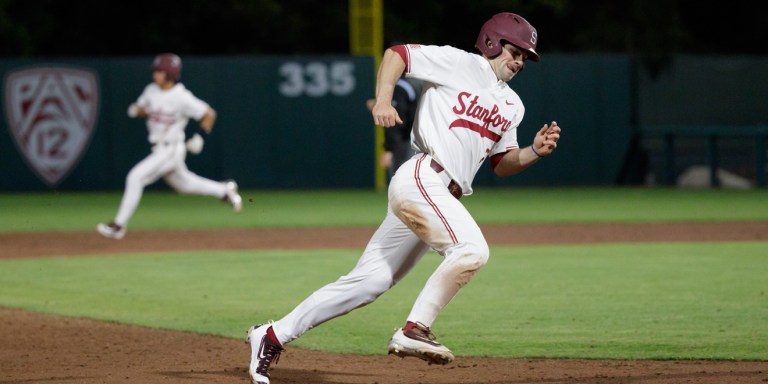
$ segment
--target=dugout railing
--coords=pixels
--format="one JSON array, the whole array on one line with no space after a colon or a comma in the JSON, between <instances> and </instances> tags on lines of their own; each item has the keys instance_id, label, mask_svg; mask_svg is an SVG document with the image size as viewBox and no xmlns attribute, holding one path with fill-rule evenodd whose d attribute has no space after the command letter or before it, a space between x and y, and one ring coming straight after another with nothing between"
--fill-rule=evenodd
<instances>
[{"instance_id":1,"label":"dugout railing","mask_svg":"<svg viewBox=\"0 0 768 384\"><path fill-rule=\"evenodd\" d=\"M675 145L682 138L704 139L705 145L706 161L709 169L709 177L710 185L715 186L721 185L717 172L722 160L720 154L718 143L725 138L741 138L752 142L754 153L754 169L755 185L766 188L766 162L768 158L766 151L766 141L768 137L768 126L761 125L755 126L722 126L678 125L660 125L644 127L641 134L647 138L661 139L663 169L662 182L667 185L674 185L676 176L676 162L681 150Z\"/></svg>"}]
</instances>

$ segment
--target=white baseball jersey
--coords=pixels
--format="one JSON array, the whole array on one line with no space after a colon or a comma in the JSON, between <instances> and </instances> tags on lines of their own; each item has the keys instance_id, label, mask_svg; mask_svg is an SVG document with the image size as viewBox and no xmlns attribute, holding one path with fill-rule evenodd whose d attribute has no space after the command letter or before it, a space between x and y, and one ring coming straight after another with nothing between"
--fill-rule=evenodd
<instances>
[{"instance_id":1,"label":"white baseball jersey","mask_svg":"<svg viewBox=\"0 0 768 384\"><path fill-rule=\"evenodd\" d=\"M412 133L413 144L418 150L431 156L441 164L450 177L460 185L466 196L472 193L472 182L483 161L490 156L520 147L517 141L517 128L523 119L524 107L520 98L505 82L498 80L487 59L481 56L448 46L428 46L407 44L406 76L421 79L426 81Z\"/></svg>"},{"instance_id":2,"label":"white baseball jersey","mask_svg":"<svg viewBox=\"0 0 768 384\"><path fill-rule=\"evenodd\" d=\"M164 90L154 83L150 83L135 102L147 112L147 126L149 133L148 139L150 143L155 144L163 142L172 143L182 142L185 138L185 130L190 118L200 120L209 109L209 105L195 96L181 83L177 83L170 89Z\"/></svg>"}]
</instances>

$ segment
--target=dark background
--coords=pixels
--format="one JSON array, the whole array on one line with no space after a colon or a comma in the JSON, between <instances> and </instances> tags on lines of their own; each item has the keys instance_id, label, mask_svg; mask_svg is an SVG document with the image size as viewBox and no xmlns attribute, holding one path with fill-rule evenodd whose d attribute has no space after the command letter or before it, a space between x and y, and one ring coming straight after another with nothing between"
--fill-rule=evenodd
<instances>
[{"instance_id":1,"label":"dark background","mask_svg":"<svg viewBox=\"0 0 768 384\"><path fill-rule=\"evenodd\" d=\"M349 53L348 0L262 0L116 1L6 0L0 3L0 57L101 56L151 55L163 51L171 51L184 55L232 55ZM647 65L662 67L672 53L688 53L710 55L762 55L768 53L768 26L765 15L754 1L707 2L688 0L559 0L518 1L484 0L460 1L426 0L383 0L385 42L397 41L427 44L450 45L471 51L480 26L495 12L512 11L528 19L538 30L540 38L538 49L545 58L548 53L626 53L638 56Z\"/></svg>"},{"instance_id":2,"label":"dark background","mask_svg":"<svg viewBox=\"0 0 768 384\"><path fill-rule=\"evenodd\" d=\"M724 129L734 126L764 126L768 68L768 22L758 2L737 0L716 4L687 0L535 0L531 1L471 0L384 0L384 41L450 45L472 52L479 29L496 12L513 11L525 17L539 30L539 50L546 65L531 66L527 75L515 81L516 90L529 102L525 118L534 125L556 115L559 123L573 128L573 138L584 145L563 146L560 158L584 161L569 168L542 165L541 171L529 174L547 177L579 164L598 180L611 180L615 168L621 166L621 175L637 175L632 182L642 182L649 168L681 171L708 158L705 145L681 140L674 168L663 163L660 140L640 135L647 125L706 125ZM136 79L146 82L146 58L161 52L175 52L210 72L194 89L209 92L214 103L233 109L221 111L223 118L237 119L237 111L259 112L261 108L237 108L237 104L213 98L243 96L215 91L235 81L247 95L258 81L251 76L268 76L276 71L258 72L241 68L239 72L218 71L210 63L226 61L225 65L263 60L298 61L314 55L347 55L349 51L349 0L192 0L186 1L0 0L0 60L12 69L24 62L40 62L54 57L60 62L96 62L104 77L128 82L123 65L136 62ZM718 144L723 165L753 178L763 151L751 139ZM122 117L130 96L114 104L100 119L105 126L116 129L106 116ZM273 117L247 117L241 121L273 121ZM126 161L125 168L113 173L119 180L132 163ZM125 92L129 87L114 83L110 89ZM313 108L301 103L302 109L324 111L332 107ZM628 159L642 159L638 166L629 165ZM601 93L617 89L621 97ZM739 164L723 164L736 158ZM112 72L111 64L122 68Z\"/></svg>"}]
</instances>

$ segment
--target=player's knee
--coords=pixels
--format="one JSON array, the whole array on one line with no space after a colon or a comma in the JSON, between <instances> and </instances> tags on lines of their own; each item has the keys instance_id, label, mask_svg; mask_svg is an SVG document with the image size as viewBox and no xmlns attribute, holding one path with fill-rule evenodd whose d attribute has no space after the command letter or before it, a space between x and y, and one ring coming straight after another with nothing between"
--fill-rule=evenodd
<instances>
[{"instance_id":1,"label":"player's knee","mask_svg":"<svg viewBox=\"0 0 768 384\"><path fill-rule=\"evenodd\" d=\"M453 263L459 266L463 269L469 272L474 272L482 268L488 261L490 253L487 243L483 242L484 243L464 243L456 247L450 252L450 256L446 255L446 256L451 258Z\"/></svg>"},{"instance_id":2,"label":"player's knee","mask_svg":"<svg viewBox=\"0 0 768 384\"><path fill-rule=\"evenodd\" d=\"M449 249L445 254L446 259L441 267L444 274L461 287L468 283L479 270L487 263L489 256L489 250L486 243L478 244L463 243Z\"/></svg>"},{"instance_id":3,"label":"player's knee","mask_svg":"<svg viewBox=\"0 0 768 384\"><path fill-rule=\"evenodd\" d=\"M131 170L126 177L126 185L145 185L143 176L141 173L135 170Z\"/></svg>"},{"instance_id":4,"label":"player's knee","mask_svg":"<svg viewBox=\"0 0 768 384\"><path fill-rule=\"evenodd\" d=\"M169 174L163 175L163 181L175 191L182 194L187 194L187 189L184 184L177 179L173 173Z\"/></svg>"},{"instance_id":5,"label":"player's knee","mask_svg":"<svg viewBox=\"0 0 768 384\"><path fill-rule=\"evenodd\" d=\"M472 265L478 270L484 266L487 262L490 255L490 251L488 245L485 243L473 245L471 255L472 255L471 260Z\"/></svg>"},{"instance_id":6,"label":"player's knee","mask_svg":"<svg viewBox=\"0 0 768 384\"><path fill-rule=\"evenodd\" d=\"M389 289L394 285L394 281L390 275L383 275L379 276L372 276L370 277L360 285L361 289L368 298L372 301L374 300Z\"/></svg>"},{"instance_id":7,"label":"player's knee","mask_svg":"<svg viewBox=\"0 0 768 384\"><path fill-rule=\"evenodd\" d=\"M360 299L362 299L364 305L373 301L393 286L394 284L393 278L388 274L384 274L378 275L372 274L360 278L354 279L354 283L351 284L350 277L347 276L341 279L348 280L344 285L352 286L351 290L353 290Z\"/></svg>"}]
</instances>

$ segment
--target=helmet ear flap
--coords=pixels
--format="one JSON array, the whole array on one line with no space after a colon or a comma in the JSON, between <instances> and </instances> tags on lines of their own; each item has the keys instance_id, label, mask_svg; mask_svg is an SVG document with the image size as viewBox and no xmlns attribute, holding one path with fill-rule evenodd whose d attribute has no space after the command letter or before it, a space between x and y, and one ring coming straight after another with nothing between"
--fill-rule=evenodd
<instances>
[{"instance_id":1,"label":"helmet ear flap","mask_svg":"<svg viewBox=\"0 0 768 384\"><path fill-rule=\"evenodd\" d=\"M481 36L476 43L476 47L486 56L492 58L500 54L501 52L501 46L500 42L497 42L487 34L481 32Z\"/></svg>"},{"instance_id":2,"label":"helmet ear flap","mask_svg":"<svg viewBox=\"0 0 768 384\"><path fill-rule=\"evenodd\" d=\"M489 38L487 38L486 41L486 47L490 50L491 50L495 49L495 45L493 41Z\"/></svg>"}]
</instances>

